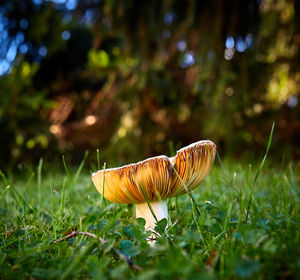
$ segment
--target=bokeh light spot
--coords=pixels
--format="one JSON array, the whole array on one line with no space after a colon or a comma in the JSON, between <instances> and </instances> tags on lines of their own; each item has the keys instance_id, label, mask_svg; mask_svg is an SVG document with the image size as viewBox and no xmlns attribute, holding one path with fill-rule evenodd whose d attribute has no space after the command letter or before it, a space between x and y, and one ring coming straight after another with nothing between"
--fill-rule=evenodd
<instances>
[{"instance_id":1,"label":"bokeh light spot","mask_svg":"<svg viewBox=\"0 0 300 280\"><path fill-rule=\"evenodd\" d=\"M26 143L26 147L29 149L33 149L35 145L34 141L32 140L28 140Z\"/></svg>"},{"instance_id":2,"label":"bokeh light spot","mask_svg":"<svg viewBox=\"0 0 300 280\"><path fill-rule=\"evenodd\" d=\"M69 10L74 10L77 6L77 0L69 0L67 1L66 2L66 8Z\"/></svg>"},{"instance_id":3,"label":"bokeh light spot","mask_svg":"<svg viewBox=\"0 0 300 280\"><path fill-rule=\"evenodd\" d=\"M40 56L44 56L42 57L46 56L47 52L47 48L45 46L41 46L39 49L39 51L38 51Z\"/></svg>"},{"instance_id":4,"label":"bokeh light spot","mask_svg":"<svg viewBox=\"0 0 300 280\"><path fill-rule=\"evenodd\" d=\"M10 64L7 60L4 60L0 61L0 75L3 75L4 74L9 70Z\"/></svg>"},{"instance_id":5,"label":"bokeh light spot","mask_svg":"<svg viewBox=\"0 0 300 280\"><path fill-rule=\"evenodd\" d=\"M179 42L178 40L177 47L179 51L184 51L186 48L186 44L185 40L180 40Z\"/></svg>"},{"instance_id":6,"label":"bokeh light spot","mask_svg":"<svg viewBox=\"0 0 300 280\"><path fill-rule=\"evenodd\" d=\"M236 44L236 50L239 52L244 52L246 49L247 48L246 41L243 40L242 37L238 37Z\"/></svg>"},{"instance_id":7,"label":"bokeh light spot","mask_svg":"<svg viewBox=\"0 0 300 280\"><path fill-rule=\"evenodd\" d=\"M85 120L84 120L87 125L92 125L96 123L97 119L97 117L93 115L90 115L86 117Z\"/></svg>"},{"instance_id":8,"label":"bokeh light spot","mask_svg":"<svg viewBox=\"0 0 300 280\"><path fill-rule=\"evenodd\" d=\"M27 29L29 25L28 20L26 19L21 19L20 22L20 27L23 29Z\"/></svg>"},{"instance_id":9,"label":"bokeh light spot","mask_svg":"<svg viewBox=\"0 0 300 280\"><path fill-rule=\"evenodd\" d=\"M22 32L18 32L16 35L16 42L18 45L24 42L24 33Z\"/></svg>"},{"instance_id":10,"label":"bokeh light spot","mask_svg":"<svg viewBox=\"0 0 300 280\"><path fill-rule=\"evenodd\" d=\"M71 36L71 33L67 30L66 30L62 32L61 36L63 40L69 40Z\"/></svg>"},{"instance_id":11,"label":"bokeh light spot","mask_svg":"<svg viewBox=\"0 0 300 280\"><path fill-rule=\"evenodd\" d=\"M164 16L164 21L167 25L171 25L173 22L175 18L175 15L173 11L171 11L167 12Z\"/></svg>"},{"instance_id":12,"label":"bokeh light spot","mask_svg":"<svg viewBox=\"0 0 300 280\"><path fill-rule=\"evenodd\" d=\"M14 41L10 44L12 45L10 46L6 55L7 60L10 62L14 61L15 58L17 53L17 50L15 42Z\"/></svg>"},{"instance_id":13,"label":"bokeh light spot","mask_svg":"<svg viewBox=\"0 0 300 280\"><path fill-rule=\"evenodd\" d=\"M286 102L289 107L293 108L297 106L298 102L298 98L295 96L290 96L287 101L288 102Z\"/></svg>"},{"instance_id":14,"label":"bokeh light spot","mask_svg":"<svg viewBox=\"0 0 300 280\"><path fill-rule=\"evenodd\" d=\"M22 44L19 49L19 50L22 54L26 54L28 52L28 48L27 44Z\"/></svg>"},{"instance_id":15,"label":"bokeh light spot","mask_svg":"<svg viewBox=\"0 0 300 280\"><path fill-rule=\"evenodd\" d=\"M233 48L226 48L224 52L224 56L226 60L231 60L233 57L235 53L235 49Z\"/></svg>"},{"instance_id":16,"label":"bokeh light spot","mask_svg":"<svg viewBox=\"0 0 300 280\"><path fill-rule=\"evenodd\" d=\"M225 44L226 48L230 49L234 48L235 44L234 38L232 36L228 36L226 39Z\"/></svg>"},{"instance_id":17,"label":"bokeh light spot","mask_svg":"<svg viewBox=\"0 0 300 280\"><path fill-rule=\"evenodd\" d=\"M192 52L188 52L184 54L183 61L182 65L181 65L183 68L188 67L194 65L195 61L195 58L193 53Z\"/></svg>"},{"instance_id":18,"label":"bokeh light spot","mask_svg":"<svg viewBox=\"0 0 300 280\"><path fill-rule=\"evenodd\" d=\"M247 47L251 47L253 43L253 38L252 34L248 34L245 39L245 40Z\"/></svg>"},{"instance_id":19,"label":"bokeh light spot","mask_svg":"<svg viewBox=\"0 0 300 280\"><path fill-rule=\"evenodd\" d=\"M61 129L59 125L51 125L49 129L49 130L52 134L56 134L60 133Z\"/></svg>"},{"instance_id":20,"label":"bokeh light spot","mask_svg":"<svg viewBox=\"0 0 300 280\"><path fill-rule=\"evenodd\" d=\"M225 90L225 94L230 97L231 96L234 94L234 89L231 87L227 87Z\"/></svg>"},{"instance_id":21,"label":"bokeh light spot","mask_svg":"<svg viewBox=\"0 0 300 280\"><path fill-rule=\"evenodd\" d=\"M33 3L36 5L41 5L43 1L41 0L33 0Z\"/></svg>"}]
</instances>

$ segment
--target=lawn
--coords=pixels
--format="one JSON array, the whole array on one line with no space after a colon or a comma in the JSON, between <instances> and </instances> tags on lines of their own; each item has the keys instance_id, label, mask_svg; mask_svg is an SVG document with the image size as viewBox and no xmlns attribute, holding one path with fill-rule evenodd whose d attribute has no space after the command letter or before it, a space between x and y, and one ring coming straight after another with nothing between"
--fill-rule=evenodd
<instances>
[{"instance_id":1,"label":"lawn","mask_svg":"<svg viewBox=\"0 0 300 280\"><path fill-rule=\"evenodd\" d=\"M134 206L111 203L100 196L91 182L88 160L77 168L55 169L45 171L42 162L32 169L28 168L19 175L2 175L0 194L0 279L243 279L295 279L300 277L300 194L299 183L300 165L291 163L276 164L267 158L262 171L258 173L260 161L254 163L225 160L221 166L217 159L210 176L192 194L194 201L188 194L168 200L169 211L173 225L164 232L164 221L159 222L157 230L162 234L154 246L149 246L145 238L151 234L143 229L144 220L134 218ZM93 233L92 237L80 235L64 240L58 240L75 231ZM106 242L101 242L94 235L101 238ZM129 265L131 261L137 266Z\"/></svg>"}]
</instances>

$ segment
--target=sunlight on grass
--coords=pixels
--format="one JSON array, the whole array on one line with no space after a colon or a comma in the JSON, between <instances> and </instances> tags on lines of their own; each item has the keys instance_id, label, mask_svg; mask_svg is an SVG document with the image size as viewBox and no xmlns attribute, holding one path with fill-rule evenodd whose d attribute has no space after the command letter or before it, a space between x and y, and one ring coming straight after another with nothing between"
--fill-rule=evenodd
<instances>
[{"instance_id":1,"label":"sunlight on grass","mask_svg":"<svg viewBox=\"0 0 300 280\"><path fill-rule=\"evenodd\" d=\"M277 274L282 278L299 274L300 237L299 230L300 219L299 200L299 164L282 167L274 166L266 160L264 169L260 170L260 176L256 176L258 168L246 163L243 164L225 160L220 168L217 163L204 184L192 192L194 201L201 210L201 214L193 211L194 205L188 195L170 199L169 204L169 212L174 223L168 230L168 234L162 234L155 246L150 247L146 240L149 233L144 231L144 221L140 219L134 220L132 206L115 204L106 201L105 206L101 197L93 186L90 176L84 167L86 154L81 165L75 170L67 167L64 161L66 172L42 171L42 160L37 168L37 175L25 174L20 178L8 178L2 173L0 200L1 221L0 236L0 276L5 279L37 278L46 279L110 278L115 279L129 279L135 276L139 279L150 279L154 277L161 279L172 278L208 279L248 278L263 279L267 277L274 278ZM107 241L104 245L82 235L53 245L53 241L77 229L93 233ZM141 267L142 271L132 270L126 263L111 252L112 246Z\"/></svg>"}]
</instances>

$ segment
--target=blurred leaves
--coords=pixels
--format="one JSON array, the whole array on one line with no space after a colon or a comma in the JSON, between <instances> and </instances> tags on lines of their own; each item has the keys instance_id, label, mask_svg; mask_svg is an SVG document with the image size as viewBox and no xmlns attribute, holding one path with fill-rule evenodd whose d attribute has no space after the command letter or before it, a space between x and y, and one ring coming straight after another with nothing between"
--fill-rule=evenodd
<instances>
[{"instance_id":1,"label":"blurred leaves","mask_svg":"<svg viewBox=\"0 0 300 280\"><path fill-rule=\"evenodd\" d=\"M242 260L237 264L236 268L236 272L238 276L245 278L247 278L251 276L255 273L256 273L260 270L261 266L257 261L249 260Z\"/></svg>"},{"instance_id":2,"label":"blurred leaves","mask_svg":"<svg viewBox=\"0 0 300 280\"><path fill-rule=\"evenodd\" d=\"M132 256L136 256L140 254L140 249L136 246L134 246L133 242L129 240L124 240L120 242L121 252L127 256L131 257Z\"/></svg>"},{"instance_id":3,"label":"blurred leaves","mask_svg":"<svg viewBox=\"0 0 300 280\"><path fill-rule=\"evenodd\" d=\"M297 158L299 154L292 146L299 146L300 125L299 120L299 95L300 81L299 58L300 35L299 26L299 3L291 0L240 1L215 1L211 2L183 1L142 2L138 1L43 1L16 0L7 2L0 11L1 37L0 70L4 69L0 81L0 126L3 136L0 144L6 149L4 158L13 165L20 161L38 160L40 154L44 153L51 158L57 148L76 161L85 150L100 148L102 159L110 165L128 162L159 154L168 154L169 141L174 143L174 149L202 138L210 138L215 141L222 152L233 153L238 156L248 150L255 153L264 146L268 128L274 121L278 124L273 144L278 147L278 156L284 151Z\"/></svg>"},{"instance_id":4,"label":"blurred leaves","mask_svg":"<svg viewBox=\"0 0 300 280\"><path fill-rule=\"evenodd\" d=\"M108 54L103 50L97 51L94 49L92 49L89 53L89 59L90 65L89 65L91 68L96 67L100 68L102 67L104 68L108 66L110 61Z\"/></svg>"}]
</instances>

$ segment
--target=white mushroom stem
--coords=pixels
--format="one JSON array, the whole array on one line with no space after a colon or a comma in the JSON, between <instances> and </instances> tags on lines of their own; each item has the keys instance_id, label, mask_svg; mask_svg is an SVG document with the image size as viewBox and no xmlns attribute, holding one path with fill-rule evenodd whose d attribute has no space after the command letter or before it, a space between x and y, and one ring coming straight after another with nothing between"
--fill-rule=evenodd
<instances>
[{"instance_id":1,"label":"white mushroom stem","mask_svg":"<svg viewBox=\"0 0 300 280\"><path fill-rule=\"evenodd\" d=\"M156 221L151 211L147 202L139 204L135 204L136 210L136 218L144 218L146 222L145 227L146 230L150 230L154 231ZM162 219L166 218L169 224L170 219L168 215L167 200L162 200L160 201L156 201L150 202L151 207L158 221Z\"/></svg>"}]
</instances>

